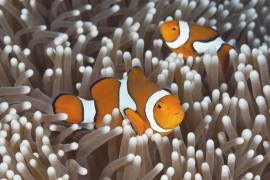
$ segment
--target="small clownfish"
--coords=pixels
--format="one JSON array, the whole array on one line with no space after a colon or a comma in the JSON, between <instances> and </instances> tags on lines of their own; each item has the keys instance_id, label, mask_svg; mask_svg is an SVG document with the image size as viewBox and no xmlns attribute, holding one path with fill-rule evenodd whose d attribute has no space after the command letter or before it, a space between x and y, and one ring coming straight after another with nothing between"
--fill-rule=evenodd
<instances>
[{"instance_id":1,"label":"small clownfish","mask_svg":"<svg viewBox=\"0 0 270 180\"><path fill-rule=\"evenodd\" d=\"M95 123L96 128L100 127L104 116L107 114L111 114L114 108L118 108L120 112L117 123L120 127L124 118L129 119L134 130L140 135L144 133L146 129L151 128L155 133L159 133L163 136L172 132L174 128L178 126L182 121L184 117L184 112L177 96L173 95L147 79L139 67L135 67L128 72L126 77L121 80L114 78L103 78L94 83L90 88L90 92L94 100L86 100L71 94L61 94L56 97L53 103L53 107L54 113L65 113L69 116L66 122L71 123Z\"/></svg>"},{"instance_id":2,"label":"small clownfish","mask_svg":"<svg viewBox=\"0 0 270 180\"><path fill-rule=\"evenodd\" d=\"M195 57L203 55L211 46L215 47L218 53L218 56L221 67L224 74L226 73L229 63L229 53L230 49L234 49L234 47L223 41L218 32L212 28L182 21L170 20L162 24L160 28L161 34L167 45L173 52L178 53L182 53L185 60L190 56L194 58Z\"/></svg>"}]
</instances>

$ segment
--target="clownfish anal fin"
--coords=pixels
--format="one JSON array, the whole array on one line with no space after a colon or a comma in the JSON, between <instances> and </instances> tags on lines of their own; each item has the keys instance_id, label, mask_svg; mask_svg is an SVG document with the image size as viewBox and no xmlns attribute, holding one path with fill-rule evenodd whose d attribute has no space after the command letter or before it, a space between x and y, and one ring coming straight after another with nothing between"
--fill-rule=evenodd
<instances>
[{"instance_id":1,"label":"clownfish anal fin","mask_svg":"<svg viewBox=\"0 0 270 180\"><path fill-rule=\"evenodd\" d=\"M143 119L139 116L140 115L136 113L136 112L129 108L128 108L124 110L124 112L127 117L135 128L135 132L136 130L138 134L141 135L145 132L146 129L145 128Z\"/></svg>"}]
</instances>

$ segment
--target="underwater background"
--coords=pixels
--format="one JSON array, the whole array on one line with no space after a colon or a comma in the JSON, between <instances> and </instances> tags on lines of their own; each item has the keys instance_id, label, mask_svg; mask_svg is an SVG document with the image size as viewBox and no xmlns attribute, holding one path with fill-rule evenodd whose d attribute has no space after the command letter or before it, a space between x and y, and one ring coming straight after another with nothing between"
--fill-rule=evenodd
<instances>
[{"instance_id":1,"label":"underwater background","mask_svg":"<svg viewBox=\"0 0 270 180\"><path fill-rule=\"evenodd\" d=\"M0 0L0 158L0 179L50 179L163 179L270 179L270 80L269 76L270 56L270 2L266 0L219 0L215 1L205 0L45 0ZM179 97L185 111L185 118L172 134L163 137L150 131L141 136L136 136L128 120L124 120L122 126L116 127L115 122L120 113L116 110L106 117L101 128L95 130L93 124L64 124L66 114L54 114L51 105L55 97L60 93L72 93L86 99L91 99L88 87L101 77L114 77L121 79L126 71L135 66L141 67L148 79L164 88L168 88ZM159 29L161 22L173 19L189 21L218 30L225 41L238 49L230 51L230 68L225 76L222 72L215 51L211 49L201 57L189 58L186 62L182 56L171 52L162 39Z\"/></svg>"}]
</instances>

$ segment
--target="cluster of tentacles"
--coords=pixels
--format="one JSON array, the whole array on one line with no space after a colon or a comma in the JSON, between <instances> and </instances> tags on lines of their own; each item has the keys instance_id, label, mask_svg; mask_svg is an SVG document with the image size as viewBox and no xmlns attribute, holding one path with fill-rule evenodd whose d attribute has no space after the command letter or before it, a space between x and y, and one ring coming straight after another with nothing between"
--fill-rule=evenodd
<instances>
[{"instance_id":1,"label":"cluster of tentacles","mask_svg":"<svg viewBox=\"0 0 270 180\"><path fill-rule=\"evenodd\" d=\"M207 0L105 0L101 1L97 0L22 0L18 1L0 0L0 158L0 178L13 179L99 179L150 179L154 178L169 179L270 179L269 163L270 159L270 80L269 76L270 44L270 3L266 0L211 1ZM169 87L174 94L179 96L186 112L184 121L175 129L173 134L163 137L148 130L141 136L136 136L128 120L124 120L120 128L113 125L119 114L116 109L111 115L106 115L101 128L95 130L93 124L78 124L71 125L64 122L66 114L53 114L51 104L54 97L61 92L73 93L83 98L90 99L89 86L100 77L116 77L121 79L124 73L134 66L140 66L150 80L164 87ZM231 66L225 77L219 66L218 59L215 51L210 49L204 56L185 60L181 54L171 53L163 43L158 27L163 21L172 19L190 21L217 29L221 34L224 40L238 48L239 52L232 50L230 54Z\"/></svg>"}]
</instances>

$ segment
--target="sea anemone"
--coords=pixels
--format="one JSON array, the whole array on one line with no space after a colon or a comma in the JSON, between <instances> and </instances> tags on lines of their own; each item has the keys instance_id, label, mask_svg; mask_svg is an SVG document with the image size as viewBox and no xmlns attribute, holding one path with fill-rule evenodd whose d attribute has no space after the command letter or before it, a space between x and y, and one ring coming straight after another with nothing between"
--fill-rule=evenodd
<instances>
[{"instance_id":1,"label":"sea anemone","mask_svg":"<svg viewBox=\"0 0 270 180\"><path fill-rule=\"evenodd\" d=\"M270 44L270 5L268 0L238 0L234 1L186 0L105 0L101 1L89 0L22 0L18 1L0 0L0 55L0 155L2 160L0 166L0 179L97 179L142 179L146 180L155 178L166 179L270 179L270 120L270 80L269 76ZM122 126L115 126L119 113L118 108L104 117L103 123L99 129L94 129L94 124L68 124L63 121L67 118L66 114L54 114L51 105L54 98L61 92L72 93L86 99L90 99L89 86L101 77L115 77L121 79L132 66L140 66L148 78L162 87L170 88L172 93L180 97L185 113L184 121L168 137L153 133L149 128L141 137L136 135L127 119L123 121ZM164 45L158 28L162 22L171 19L184 20L211 27L218 30L225 41L235 46L237 50L230 50L230 66L226 76L222 73L215 49L211 49L201 57L184 59L182 55L173 53Z\"/></svg>"}]
</instances>

